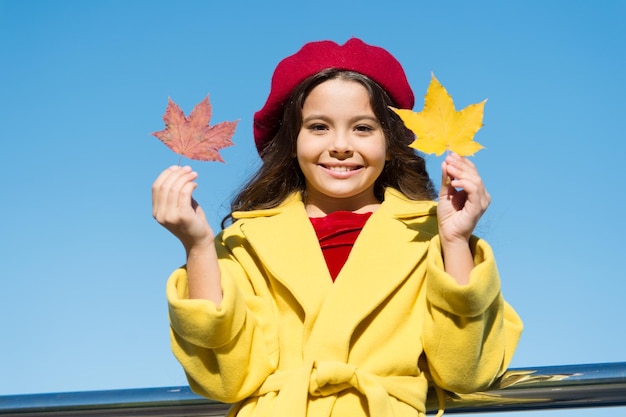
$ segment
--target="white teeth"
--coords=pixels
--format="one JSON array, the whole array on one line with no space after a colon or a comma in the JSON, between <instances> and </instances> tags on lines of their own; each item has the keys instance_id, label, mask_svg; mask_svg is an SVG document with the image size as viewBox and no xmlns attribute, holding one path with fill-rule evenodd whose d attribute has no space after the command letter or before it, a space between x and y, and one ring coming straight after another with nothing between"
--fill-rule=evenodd
<instances>
[{"instance_id":1,"label":"white teeth","mask_svg":"<svg viewBox=\"0 0 626 417\"><path fill-rule=\"evenodd\" d=\"M352 168L344 166L329 166L328 169L335 172L347 172L352 170Z\"/></svg>"}]
</instances>

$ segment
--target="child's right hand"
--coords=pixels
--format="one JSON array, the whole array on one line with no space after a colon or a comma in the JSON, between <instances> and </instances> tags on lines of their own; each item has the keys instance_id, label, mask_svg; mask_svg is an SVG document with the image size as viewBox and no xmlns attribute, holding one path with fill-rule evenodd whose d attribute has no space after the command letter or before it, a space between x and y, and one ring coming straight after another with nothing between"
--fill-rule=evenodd
<instances>
[{"instance_id":1,"label":"child's right hand","mask_svg":"<svg viewBox=\"0 0 626 417\"><path fill-rule=\"evenodd\" d=\"M161 173L152 185L152 213L154 218L163 226L178 238L188 252L193 248L213 245L214 234L206 219L205 215L202 209L192 197L192 193L197 187L195 180L198 175L188 167L172 166Z\"/></svg>"}]
</instances>

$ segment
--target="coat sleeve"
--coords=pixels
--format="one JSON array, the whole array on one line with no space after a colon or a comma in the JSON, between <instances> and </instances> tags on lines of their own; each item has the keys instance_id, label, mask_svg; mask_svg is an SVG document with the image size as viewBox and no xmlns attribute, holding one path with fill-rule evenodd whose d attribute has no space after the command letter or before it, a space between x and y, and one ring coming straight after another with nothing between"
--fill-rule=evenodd
<instances>
[{"instance_id":1,"label":"coat sleeve","mask_svg":"<svg viewBox=\"0 0 626 417\"><path fill-rule=\"evenodd\" d=\"M500 289L500 280L493 254L489 245L484 241L473 237L470 242L475 265L470 275L470 282L466 285L458 285L454 278L445 272L439 239L437 235L431 242L427 258L427 288L425 324L422 342L428 363L430 373L435 383L443 389L459 393L470 393L488 388L508 367L520 337L523 326L519 316L503 299Z\"/></svg>"},{"instance_id":2,"label":"coat sleeve","mask_svg":"<svg viewBox=\"0 0 626 417\"><path fill-rule=\"evenodd\" d=\"M222 282L223 299L220 307L208 300L188 299L187 273L184 267L175 271L169 278L166 291L168 298L172 351L183 367L192 390L200 395L222 402L233 403L250 396L277 367L278 357L277 331L271 305L267 300L255 294L243 268L227 250L224 245L219 245L218 252Z\"/></svg>"}]
</instances>

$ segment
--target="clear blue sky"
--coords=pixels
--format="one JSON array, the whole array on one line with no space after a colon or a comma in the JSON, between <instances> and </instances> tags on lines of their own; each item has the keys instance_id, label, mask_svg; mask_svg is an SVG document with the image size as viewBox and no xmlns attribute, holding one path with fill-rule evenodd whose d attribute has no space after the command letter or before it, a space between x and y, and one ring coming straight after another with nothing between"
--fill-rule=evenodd
<instances>
[{"instance_id":1,"label":"clear blue sky","mask_svg":"<svg viewBox=\"0 0 626 417\"><path fill-rule=\"evenodd\" d=\"M625 361L626 275L624 271L626 225L623 174L626 140L623 125L626 109L626 1L529 0L521 2L485 1L280 1L246 2L228 1L64 1L0 0L0 125L3 131L0 152L0 329L0 395L28 393L185 385L182 371L170 353L164 284L170 272L184 262L182 247L151 218L150 185L159 172L179 159L150 133L161 129L167 98L171 97L187 112L209 93L214 107L213 122L241 119L234 140L237 145L222 152L227 164L190 162L200 174L197 197L217 229L233 191L259 163L252 142L251 117L268 95L270 76L277 62L309 40L330 39L343 42L353 35L388 49L403 63L420 105L433 71L460 107L488 98L483 128L475 139L486 147L475 158L494 201L477 232L494 246L503 281L504 294L525 321L526 329L512 366L517 367ZM547 416L595 415L589 411L546 411ZM429 156L431 175L438 180L438 158ZM622 415L625 409L606 409L603 415Z\"/></svg>"}]
</instances>

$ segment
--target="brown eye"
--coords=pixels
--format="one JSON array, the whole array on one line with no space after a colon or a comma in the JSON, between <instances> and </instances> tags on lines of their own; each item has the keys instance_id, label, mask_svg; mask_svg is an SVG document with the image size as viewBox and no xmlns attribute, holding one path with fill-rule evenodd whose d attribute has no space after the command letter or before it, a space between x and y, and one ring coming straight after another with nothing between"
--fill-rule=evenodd
<instances>
[{"instance_id":1,"label":"brown eye","mask_svg":"<svg viewBox=\"0 0 626 417\"><path fill-rule=\"evenodd\" d=\"M373 129L371 126L365 125L359 125L355 127L355 129L358 133L359 132L367 133L373 131Z\"/></svg>"},{"instance_id":2,"label":"brown eye","mask_svg":"<svg viewBox=\"0 0 626 417\"><path fill-rule=\"evenodd\" d=\"M322 131L327 129L326 125L318 123L314 123L316 124L309 125L308 128L309 130L316 131Z\"/></svg>"}]
</instances>

